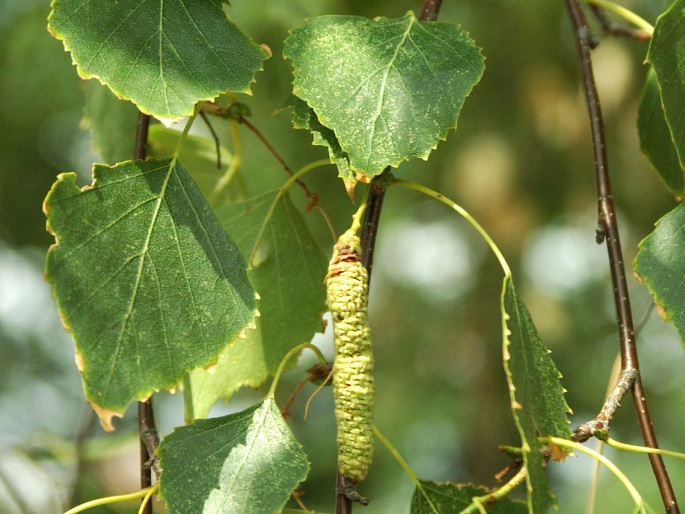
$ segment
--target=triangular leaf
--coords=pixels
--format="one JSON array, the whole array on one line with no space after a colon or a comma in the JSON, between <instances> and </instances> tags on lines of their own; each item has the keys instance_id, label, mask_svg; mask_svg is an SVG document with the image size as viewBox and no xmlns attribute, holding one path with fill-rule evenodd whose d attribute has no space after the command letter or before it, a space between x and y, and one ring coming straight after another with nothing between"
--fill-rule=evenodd
<instances>
[{"instance_id":1,"label":"triangular leaf","mask_svg":"<svg viewBox=\"0 0 685 514\"><path fill-rule=\"evenodd\" d=\"M260 296L259 307L260 315L256 320L257 329L246 332L247 338L236 341L225 350L212 374L202 370L192 372L192 385L193 403L196 417L203 417L218 398L228 398L243 385L256 387L275 371L286 353L296 345L311 340L315 332L322 330L322 315L325 311L325 288L323 282L327 267L327 260L323 252L311 236L302 216L287 195L283 196L269 218L269 212L277 191L262 194L243 203L235 204L217 211L223 225L236 239L236 243L245 255L251 255L254 247L258 245L257 255L248 273L251 282ZM261 241L256 241L264 223L266 225Z\"/></svg>"},{"instance_id":2,"label":"triangular leaf","mask_svg":"<svg viewBox=\"0 0 685 514\"><path fill-rule=\"evenodd\" d=\"M410 514L457 514L472 505L472 498L482 496L491 492L484 488L467 484L437 483L429 481L420 481L420 485L415 488L412 497ZM523 514L529 512L525 503L505 498L494 505L488 505L487 511L492 514Z\"/></svg>"},{"instance_id":3,"label":"triangular leaf","mask_svg":"<svg viewBox=\"0 0 685 514\"><path fill-rule=\"evenodd\" d=\"M174 387L185 372L193 368L212 364L228 342L251 321L254 314L255 294L247 279L244 260L182 165L171 160L132 161L113 167L95 165L93 185L79 189L75 174L61 174L45 201L49 231L55 235L56 244L48 251L46 273L55 293L65 325L72 332L86 396L98 413L104 427L112 430L111 417L122 414L130 400L147 398L155 390Z\"/></svg>"},{"instance_id":4,"label":"triangular leaf","mask_svg":"<svg viewBox=\"0 0 685 514\"><path fill-rule=\"evenodd\" d=\"M331 162L335 163L338 169L339 177L349 184L353 184L356 180L355 174L350 167L349 157L342 149L333 131L321 124L312 108L307 105L307 103L293 95L288 103L292 109L292 122L294 127L298 129L305 129L311 131L313 138L313 144L327 147Z\"/></svg>"},{"instance_id":5,"label":"triangular leaf","mask_svg":"<svg viewBox=\"0 0 685 514\"><path fill-rule=\"evenodd\" d=\"M153 115L168 124L192 113L194 104L202 100L210 100L226 91L247 92L256 72L261 69L266 53L243 34L227 18L223 10L221 0L181 0L173 2L164 2L149 0L53 0L48 28L55 37L64 41L65 49L71 52L79 74L84 78L97 78L118 96L132 101L145 113Z\"/></svg>"},{"instance_id":6,"label":"triangular leaf","mask_svg":"<svg viewBox=\"0 0 685 514\"><path fill-rule=\"evenodd\" d=\"M685 18L682 13L685 8L685 0L675 0L667 11L658 18L649 48L647 59L653 66L661 92L665 115L679 158L682 167L685 162L685 104L681 101L685 95Z\"/></svg>"},{"instance_id":7,"label":"triangular leaf","mask_svg":"<svg viewBox=\"0 0 685 514\"><path fill-rule=\"evenodd\" d=\"M219 145L221 168L218 167L217 147L215 141L191 134L187 134L183 143L180 158L200 190L214 208L220 207L237 200L241 191L236 191L232 188L222 189L221 182L233 165L233 156L223 145ZM150 127L148 139L148 156L156 158L163 158L172 156L176 150L181 138L181 132L158 125Z\"/></svg>"},{"instance_id":8,"label":"triangular leaf","mask_svg":"<svg viewBox=\"0 0 685 514\"><path fill-rule=\"evenodd\" d=\"M683 173L683 167L680 163L674 144L672 136L665 118L660 89L654 71L650 69L640 103L638 121L638 128L641 144L641 148L670 190L678 197L682 196L685 188L685 179Z\"/></svg>"},{"instance_id":9,"label":"triangular leaf","mask_svg":"<svg viewBox=\"0 0 685 514\"><path fill-rule=\"evenodd\" d=\"M394 19L379 18L372 20L355 16L322 16L308 20L304 26L293 31L287 40L284 55L294 62L294 94L305 101L315 112L320 123L333 130L342 149L349 157L351 169L372 178L389 166L397 166L403 161L413 157L426 158L450 130L456 127L460 110L466 97L480 78L484 69L483 58L471 39L454 24L418 21L410 11L405 17Z\"/></svg>"},{"instance_id":10,"label":"triangular leaf","mask_svg":"<svg viewBox=\"0 0 685 514\"><path fill-rule=\"evenodd\" d=\"M685 346L685 260L683 256L685 252L685 239L682 234L685 229L685 204L680 203L677 207L658 221L655 230L640 243L639 250L634 263L635 272L641 282L647 286L657 305L658 312L664 319L673 323L681 338L681 343Z\"/></svg>"},{"instance_id":11,"label":"triangular leaf","mask_svg":"<svg viewBox=\"0 0 685 514\"><path fill-rule=\"evenodd\" d=\"M112 164L132 159L134 155L134 146L135 142L133 136L136 132L139 112L134 105L120 100L107 88L94 81L89 81L85 89L85 104L84 125L91 130L93 149L100 154L104 162Z\"/></svg>"},{"instance_id":12,"label":"triangular leaf","mask_svg":"<svg viewBox=\"0 0 685 514\"><path fill-rule=\"evenodd\" d=\"M226 514L230 513L253 514L275 513L284 506L297 484L305 479L310 467L301 446L294 438L273 400L269 398L242 412L218 418L197 421L188 426L178 428L163 440L158 450L162 472L160 479L160 496L167 501L171 514Z\"/></svg>"},{"instance_id":13,"label":"triangular leaf","mask_svg":"<svg viewBox=\"0 0 685 514\"><path fill-rule=\"evenodd\" d=\"M544 468L546 464L543 445L537 440L540 436L552 436L569 439L572 435L567 415L570 411L564 396L564 390L560 382L561 375L550 356L550 352L541 341L529 312L522 299L515 290L511 277L506 276L503 283L502 304L504 343L504 365L510 392L511 404L514 419L522 440L524 463L527 469L527 481L530 513L542 514L557 503L549 488Z\"/></svg>"}]
</instances>

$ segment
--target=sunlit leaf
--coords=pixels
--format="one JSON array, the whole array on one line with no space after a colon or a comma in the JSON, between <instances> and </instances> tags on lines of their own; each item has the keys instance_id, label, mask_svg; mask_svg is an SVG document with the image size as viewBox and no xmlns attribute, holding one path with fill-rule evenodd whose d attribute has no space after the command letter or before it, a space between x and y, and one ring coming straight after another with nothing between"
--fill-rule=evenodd
<instances>
[{"instance_id":1,"label":"sunlit leaf","mask_svg":"<svg viewBox=\"0 0 685 514\"><path fill-rule=\"evenodd\" d=\"M327 267L327 260L323 252L311 236L302 216L287 194L279 201L274 212L268 217L276 192L268 192L244 202L217 210L219 219L230 234L234 235L236 243L245 256L249 256L257 244L257 252L248 273L251 282L260 296L259 305L260 316L256 320L257 329L246 332L247 338L235 341L223 353L216 368L211 374L203 370L197 370L192 373L194 415L202 418L219 398L228 398L241 387L247 385L256 387L275 371L286 353L295 346L311 340L314 334L323 329L322 316L325 311L325 290L323 281ZM258 242L257 237L265 224L263 238Z\"/></svg>"},{"instance_id":2,"label":"sunlit leaf","mask_svg":"<svg viewBox=\"0 0 685 514\"><path fill-rule=\"evenodd\" d=\"M656 74L661 93L666 120L670 129L671 137L675 144L681 166L685 161L685 104L682 100L685 96L685 17L683 13L685 6L685 0L675 0L668 9L658 18L649 48L647 60L651 63Z\"/></svg>"},{"instance_id":3,"label":"sunlit leaf","mask_svg":"<svg viewBox=\"0 0 685 514\"><path fill-rule=\"evenodd\" d=\"M568 416L570 410L563 395L565 391L560 382L561 375L550 356L550 352L541 341L529 312L523 301L516 291L510 277L506 277L503 284L502 305L504 340L504 365L510 392L512 412L522 441L524 463L527 469L527 480L529 512L537 514L547 512L549 508L556 505L556 500L549 488L545 470L546 462L543 452L544 448L537 438L543 436L553 436L568 439L572 437Z\"/></svg>"},{"instance_id":4,"label":"sunlit leaf","mask_svg":"<svg viewBox=\"0 0 685 514\"><path fill-rule=\"evenodd\" d=\"M685 346L685 260L683 256L685 252L685 205L681 203L657 222L655 230L640 243L639 250L634 263L636 275L647 286L655 301L660 315L675 326L681 338L681 343Z\"/></svg>"},{"instance_id":5,"label":"sunlit leaf","mask_svg":"<svg viewBox=\"0 0 685 514\"><path fill-rule=\"evenodd\" d=\"M103 425L110 430L112 416L122 414L130 400L147 398L155 390L174 387L187 370L214 363L227 343L253 319L255 294L247 279L244 260L181 164L168 160L124 163L115 167L95 165L93 185L79 188L74 174L61 174L45 201L49 230L57 239L47 256L46 274L56 296L64 323L75 339L77 359L87 399L97 411Z\"/></svg>"},{"instance_id":6,"label":"sunlit leaf","mask_svg":"<svg viewBox=\"0 0 685 514\"><path fill-rule=\"evenodd\" d=\"M672 136L665 118L660 89L654 71L650 70L643 93L639 109L638 126L641 148L666 184L675 195L682 197L685 186L685 181L683 173L683 167L680 162L674 144Z\"/></svg>"},{"instance_id":7,"label":"sunlit leaf","mask_svg":"<svg viewBox=\"0 0 685 514\"><path fill-rule=\"evenodd\" d=\"M388 166L397 166L403 161L413 157L427 158L432 149L455 127L464 100L481 76L484 68L483 58L472 40L455 24L432 22L419 22L411 11L403 17L395 19L378 18L373 20L355 16L322 16L308 20L304 26L293 31L287 40L284 55L294 61L294 94L306 102L314 111L320 123L334 131L341 148L348 156L352 170L372 177L380 173Z\"/></svg>"},{"instance_id":8,"label":"sunlit leaf","mask_svg":"<svg viewBox=\"0 0 685 514\"><path fill-rule=\"evenodd\" d=\"M226 514L230 513L253 514L277 513L284 506L297 484L305 479L309 470L309 465L300 444L295 440L273 399L269 398L242 412L218 418L197 421L188 426L178 428L163 440L158 450L162 472L160 479L160 496L167 501L171 514Z\"/></svg>"},{"instance_id":9,"label":"sunlit leaf","mask_svg":"<svg viewBox=\"0 0 685 514\"><path fill-rule=\"evenodd\" d=\"M221 0L176 0L169 2L146 0L53 0L48 28L55 37L64 41L65 49L71 52L79 74L84 78L97 78L112 89L115 94L136 104L140 110L169 123L192 113L194 104L202 100L211 100L224 91L247 92L256 72L260 70L267 53L242 34L224 13Z\"/></svg>"},{"instance_id":10,"label":"sunlit leaf","mask_svg":"<svg viewBox=\"0 0 685 514\"><path fill-rule=\"evenodd\" d=\"M484 488L466 484L438 483L427 481L420 481L420 487L415 487L411 501L410 514L457 514L472 505L472 498L482 496L491 492ZM529 512L525 503L504 498L496 504L487 506L487 512L493 514L521 514Z\"/></svg>"}]
</instances>

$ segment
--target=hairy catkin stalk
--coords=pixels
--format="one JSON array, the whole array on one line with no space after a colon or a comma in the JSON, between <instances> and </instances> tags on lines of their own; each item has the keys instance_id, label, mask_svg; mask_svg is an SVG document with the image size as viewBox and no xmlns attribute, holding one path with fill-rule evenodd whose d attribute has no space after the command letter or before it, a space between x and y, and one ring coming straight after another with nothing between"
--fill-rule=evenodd
<instances>
[{"instance_id":1,"label":"hairy catkin stalk","mask_svg":"<svg viewBox=\"0 0 685 514\"><path fill-rule=\"evenodd\" d=\"M368 274L361 262L361 243L354 230L350 229L343 234L335 245L326 280L328 304L334 324L335 358L333 373L335 412L337 422L338 466L341 474L353 483L358 483L366 477L373 455L373 425L372 412L374 399L373 358L370 333L367 316Z\"/></svg>"}]
</instances>

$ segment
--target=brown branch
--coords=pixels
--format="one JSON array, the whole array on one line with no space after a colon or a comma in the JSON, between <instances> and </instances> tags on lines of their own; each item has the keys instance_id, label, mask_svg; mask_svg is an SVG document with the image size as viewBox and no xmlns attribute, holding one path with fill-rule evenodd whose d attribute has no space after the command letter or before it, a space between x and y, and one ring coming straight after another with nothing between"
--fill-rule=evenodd
<instances>
[{"instance_id":1,"label":"brown branch","mask_svg":"<svg viewBox=\"0 0 685 514\"><path fill-rule=\"evenodd\" d=\"M585 17L578 0L566 0L572 20L576 42L580 58L592 134L598 194L599 220L597 238L598 242L606 241L612 280L620 341L621 373L618 382L607 398L599 415L595 419L575 429L575 438L581 441L586 440L597 430L608 430L611 421L625 393L631 388L635 409L645 445L654 448L658 447L642 386L628 290L617 221L611 192L602 113L591 62L591 50L594 45ZM651 453L649 457L667 512L673 514L680 512L662 457Z\"/></svg>"},{"instance_id":2,"label":"brown branch","mask_svg":"<svg viewBox=\"0 0 685 514\"><path fill-rule=\"evenodd\" d=\"M372 272L375 243L387 183L384 177L390 173L388 167L382 175L375 178L372 182L361 232L362 256L362 263L367 270L370 282ZM336 481L337 485L336 506L336 514L351 514L354 499L349 498L345 493L347 485L343 477L338 470ZM420 17L420 21L436 21L443 0L425 0Z\"/></svg>"},{"instance_id":3,"label":"brown branch","mask_svg":"<svg viewBox=\"0 0 685 514\"><path fill-rule=\"evenodd\" d=\"M152 464L154 457L154 449L151 444L151 433L156 437L156 433L155 422L152 407L152 398L144 402L138 402L138 427L140 439L140 480L141 488L151 487L152 483ZM150 116L140 113L139 115L135 139L134 157L137 161L146 159L148 133L150 120ZM148 502L145 507L143 514L153 514L153 509L152 502Z\"/></svg>"}]
</instances>

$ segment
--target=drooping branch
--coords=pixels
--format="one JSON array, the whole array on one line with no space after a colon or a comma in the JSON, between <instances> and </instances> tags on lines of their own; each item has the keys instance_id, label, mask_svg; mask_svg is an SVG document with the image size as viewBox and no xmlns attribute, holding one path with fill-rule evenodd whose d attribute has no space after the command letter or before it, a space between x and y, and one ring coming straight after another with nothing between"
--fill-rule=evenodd
<instances>
[{"instance_id":1,"label":"drooping branch","mask_svg":"<svg viewBox=\"0 0 685 514\"><path fill-rule=\"evenodd\" d=\"M141 488L146 488L152 486L152 460L154 459L155 443L157 439L156 427L152 405L152 397L144 402L138 402L138 426L140 441L140 480ZM139 115L135 139L134 158L137 160L145 160L147 153L147 144L150 116L140 113ZM153 514L153 509L152 502L147 502L142 514Z\"/></svg>"},{"instance_id":2,"label":"drooping branch","mask_svg":"<svg viewBox=\"0 0 685 514\"><path fill-rule=\"evenodd\" d=\"M647 405L639 371L639 365L628 290L617 221L611 191L605 142L605 134L600 102L594 78L590 53L595 44L578 0L566 0L574 28L574 33L579 54L592 134L598 196L599 217L597 235L598 244L606 240L619 331L621 364L621 372L618 382L607 398L599 415L594 419L578 427L575 432L575 440L586 441L596 430L608 430L611 421L625 393L631 389L635 408L645 445L654 448L658 447ZM659 486L667 513L678 513L679 511L670 481L662 459L657 455L650 455L650 461Z\"/></svg>"},{"instance_id":3,"label":"drooping branch","mask_svg":"<svg viewBox=\"0 0 685 514\"><path fill-rule=\"evenodd\" d=\"M370 282L372 272L375 243L386 189L388 182L386 178L390 169L386 169L383 174L375 178L372 182L361 231L362 257L362 262L368 273ZM337 476L336 514L352 514L353 500L344 494L346 486L343 476L338 471ZM425 0L420 17L420 21L436 21L442 4L442 0Z\"/></svg>"}]
</instances>

